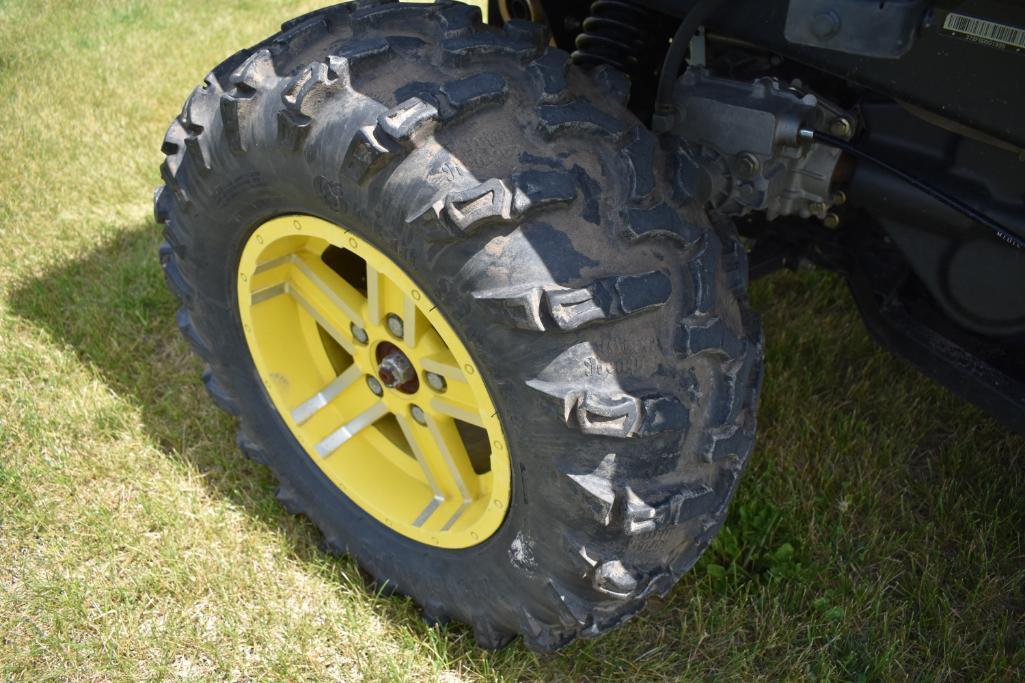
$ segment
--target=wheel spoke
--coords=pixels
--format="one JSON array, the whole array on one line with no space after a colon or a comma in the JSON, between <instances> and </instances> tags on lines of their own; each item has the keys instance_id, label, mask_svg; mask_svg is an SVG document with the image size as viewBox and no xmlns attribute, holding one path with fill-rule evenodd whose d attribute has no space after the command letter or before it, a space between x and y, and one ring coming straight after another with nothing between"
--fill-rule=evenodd
<instances>
[{"instance_id":1,"label":"wheel spoke","mask_svg":"<svg viewBox=\"0 0 1025 683\"><path fill-rule=\"evenodd\" d=\"M282 294L289 294L350 356L355 351L349 327L354 323L362 327L359 313L362 295L318 259L304 253L285 256L263 264L257 268L254 276L261 275L263 280L269 279L269 272L287 265L281 275L284 280L252 291L251 304L254 306Z\"/></svg>"},{"instance_id":2,"label":"wheel spoke","mask_svg":"<svg viewBox=\"0 0 1025 683\"><path fill-rule=\"evenodd\" d=\"M482 427L484 416L480 415L476 399L463 371L459 368L451 353L446 349L422 359L421 364L425 371L440 375L445 378L447 387L444 392L433 397L429 405L436 412Z\"/></svg>"},{"instance_id":3,"label":"wheel spoke","mask_svg":"<svg viewBox=\"0 0 1025 683\"><path fill-rule=\"evenodd\" d=\"M465 376L452 355L446 348L429 356L424 357L421 361L421 365L426 371L441 375L449 382L466 382Z\"/></svg>"},{"instance_id":4,"label":"wheel spoke","mask_svg":"<svg viewBox=\"0 0 1025 683\"><path fill-rule=\"evenodd\" d=\"M292 416L296 423L301 425L312 417L364 374L356 365L352 365L320 391L292 410Z\"/></svg>"},{"instance_id":5,"label":"wheel spoke","mask_svg":"<svg viewBox=\"0 0 1025 683\"><path fill-rule=\"evenodd\" d=\"M435 397L430 402L430 408L435 412L450 418L453 418L483 428L484 424L483 417L472 404L466 404L455 400L449 397Z\"/></svg>"},{"instance_id":6,"label":"wheel spoke","mask_svg":"<svg viewBox=\"0 0 1025 683\"><path fill-rule=\"evenodd\" d=\"M445 497L432 471L426 455L418 440L416 432L416 425L408 418L404 416L397 416L397 420L404 435L412 450L425 479L434 494L431 500L413 523L414 527L420 527L426 522L437 508L445 502Z\"/></svg>"},{"instance_id":7,"label":"wheel spoke","mask_svg":"<svg viewBox=\"0 0 1025 683\"><path fill-rule=\"evenodd\" d=\"M405 344L411 348L415 348L420 338L427 330L431 328L430 324L419 310L417 303L408 293L404 293L403 300L404 340Z\"/></svg>"},{"instance_id":8,"label":"wheel spoke","mask_svg":"<svg viewBox=\"0 0 1025 683\"><path fill-rule=\"evenodd\" d=\"M383 299L382 276L378 271L368 264L366 267L367 281L367 324L377 326L381 322Z\"/></svg>"},{"instance_id":9,"label":"wheel spoke","mask_svg":"<svg viewBox=\"0 0 1025 683\"><path fill-rule=\"evenodd\" d=\"M445 501L443 497L435 495L413 522L413 527L422 527L430 518L433 514Z\"/></svg>"},{"instance_id":10,"label":"wheel spoke","mask_svg":"<svg viewBox=\"0 0 1025 683\"><path fill-rule=\"evenodd\" d=\"M339 316L346 318L346 322L360 324L362 320L359 312L363 299L362 295L321 261L306 254L293 256L290 278L294 290L301 291L311 306L323 317L336 320Z\"/></svg>"},{"instance_id":11,"label":"wheel spoke","mask_svg":"<svg viewBox=\"0 0 1025 683\"><path fill-rule=\"evenodd\" d=\"M326 458L361 431L385 415L389 413L389 409L383 401L377 401L369 408L335 431L316 445L316 449L321 458Z\"/></svg>"},{"instance_id":12,"label":"wheel spoke","mask_svg":"<svg viewBox=\"0 0 1025 683\"><path fill-rule=\"evenodd\" d=\"M479 495L479 480L471 465L467 452L453 420L446 418L438 419L427 413L425 425L407 423L408 428L407 437L416 452L418 458L423 457L425 471L438 486L441 491L445 501L458 501L458 507L442 527L443 531L448 529L456 522L463 512Z\"/></svg>"}]
</instances>

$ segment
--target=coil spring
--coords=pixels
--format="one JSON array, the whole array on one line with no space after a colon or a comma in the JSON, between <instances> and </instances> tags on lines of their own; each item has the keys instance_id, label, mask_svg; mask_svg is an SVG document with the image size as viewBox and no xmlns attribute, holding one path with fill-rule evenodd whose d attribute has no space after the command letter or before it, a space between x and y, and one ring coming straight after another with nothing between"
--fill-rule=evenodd
<instances>
[{"instance_id":1,"label":"coil spring","mask_svg":"<svg viewBox=\"0 0 1025 683\"><path fill-rule=\"evenodd\" d=\"M608 64L628 74L643 58L647 48L648 32L644 29L650 24L650 15L647 11L628 2L617 0L597 0L590 5L589 15L582 24L582 31L575 40L576 49L571 55L573 63L584 68L591 68L600 64Z\"/></svg>"}]
</instances>

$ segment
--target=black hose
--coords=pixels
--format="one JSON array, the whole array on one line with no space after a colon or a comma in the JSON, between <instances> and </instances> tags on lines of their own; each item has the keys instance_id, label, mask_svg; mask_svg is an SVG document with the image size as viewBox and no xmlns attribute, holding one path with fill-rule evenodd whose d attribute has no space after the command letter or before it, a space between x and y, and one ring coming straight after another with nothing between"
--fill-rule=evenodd
<instances>
[{"instance_id":1,"label":"black hose","mask_svg":"<svg viewBox=\"0 0 1025 683\"><path fill-rule=\"evenodd\" d=\"M839 149L860 159L873 164L883 169L948 207L989 228L1002 240L1015 247L1025 250L1025 240L992 218L957 198L899 169L842 139L823 132L804 129L801 136Z\"/></svg>"},{"instance_id":2,"label":"black hose","mask_svg":"<svg viewBox=\"0 0 1025 683\"><path fill-rule=\"evenodd\" d=\"M663 111L669 107L672 89L685 58L692 38L714 9L720 4L722 0L697 0L693 6L685 15L673 38L665 57L659 79L655 105L655 111Z\"/></svg>"}]
</instances>

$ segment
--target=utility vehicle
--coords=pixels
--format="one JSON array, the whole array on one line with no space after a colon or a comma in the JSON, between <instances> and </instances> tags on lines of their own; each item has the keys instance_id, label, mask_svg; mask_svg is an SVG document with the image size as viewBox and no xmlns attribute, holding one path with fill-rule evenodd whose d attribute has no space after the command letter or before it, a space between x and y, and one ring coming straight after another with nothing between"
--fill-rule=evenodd
<instances>
[{"instance_id":1,"label":"utility vehicle","mask_svg":"<svg viewBox=\"0 0 1025 683\"><path fill-rule=\"evenodd\" d=\"M498 648L519 634L530 648L547 651L610 630L672 587L720 529L754 442L763 350L761 327L746 298L749 279L806 262L843 273L871 333L881 344L1020 432L1025 420L1025 6L1000 0L501 0L483 4L415 4L368 0L334 5L285 22L280 32L225 59L191 95L167 132L155 211L166 237L159 254L168 284L180 301L177 325L208 367L203 380L217 405L239 418L238 444L245 454L274 471L285 508L308 516L323 532L328 551L350 554L379 585L412 597L432 623L455 619L470 625L481 647Z\"/></svg>"}]
</instances>

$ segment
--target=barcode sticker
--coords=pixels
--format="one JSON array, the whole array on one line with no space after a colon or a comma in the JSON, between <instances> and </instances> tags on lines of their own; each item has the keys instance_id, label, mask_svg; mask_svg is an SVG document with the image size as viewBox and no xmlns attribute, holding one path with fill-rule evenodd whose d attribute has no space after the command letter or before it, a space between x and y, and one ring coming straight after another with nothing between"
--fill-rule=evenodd
<instances>
[{"instance_id":1,"label":"barcode sticker","mask_svg":"<svg viewBox=\"0 0 1025 683\"><path fill-rule=\"evenodd\" d=\"M943 26L944 31L962 38L1004 49L1009 49L1019 52L1025 52L1025 29L950 12L945 18Z\"/></svg>"}]
</instances>

